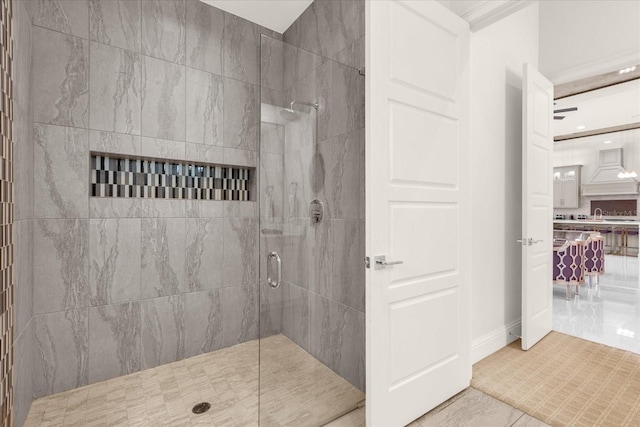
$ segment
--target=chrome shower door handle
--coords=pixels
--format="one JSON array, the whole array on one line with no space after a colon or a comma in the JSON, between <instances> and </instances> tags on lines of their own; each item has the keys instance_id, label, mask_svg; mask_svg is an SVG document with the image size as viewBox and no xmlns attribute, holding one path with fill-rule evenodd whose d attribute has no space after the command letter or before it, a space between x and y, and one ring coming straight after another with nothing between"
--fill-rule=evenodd
<instances>
[{"instance_id":1,"label":"chrome shower door handle","mask_svg":"<svg viewBox=\"0 0 640 427\"><path fill-rule=\"evenodd\" d=\"M278 288L281 284L282 272L281 258L274 250L268 254L267 259L267 281L270 287L274 289ZM272 259L275 259L277 263L277 278L274 280L269 273L269 266Z\"/></svg>"}]
</instances>

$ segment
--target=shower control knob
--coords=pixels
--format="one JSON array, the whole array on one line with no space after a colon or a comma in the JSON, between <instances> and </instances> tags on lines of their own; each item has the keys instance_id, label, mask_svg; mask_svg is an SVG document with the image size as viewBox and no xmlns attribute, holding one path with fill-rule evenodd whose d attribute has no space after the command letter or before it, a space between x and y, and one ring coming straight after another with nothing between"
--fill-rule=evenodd
<instances>
[{"instance_id":1,"label":"shower control knob","mask_svg":"<svg viewBox=\"0 0 640 427\"><path fill-rule=\"evenodd\" d=\"M310 215L312 223L315 224L320 223L323 217L324 209L322 202L321 202L317 199L316 199L311 202L310 209Z\"/></svg>"}]
</instances>

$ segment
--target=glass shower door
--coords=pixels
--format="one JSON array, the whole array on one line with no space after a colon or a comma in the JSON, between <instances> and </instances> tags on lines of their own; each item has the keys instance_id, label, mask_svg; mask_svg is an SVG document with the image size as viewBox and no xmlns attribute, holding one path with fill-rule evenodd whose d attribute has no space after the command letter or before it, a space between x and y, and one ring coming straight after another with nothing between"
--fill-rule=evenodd
<instances>
[{"instance_id":1,"label":"glass shower door","mask_svg":"<svg viewBox=\"0 0 640 427\"><path fill-rule=\"evenodd\" d=\"M317 90L318 68L326 61L319 56L266 36L261 37L261 122L259 173L260 312L260 344L259 417L261 426L320 426L354 409L364 400L363 385L357 379L364 376L364 314L334 301L331 294L334 250L334 232L341 231L329 218L325 203L327 174L325 159L329 153L324 153L317 142L317 129L319 116L325 107ZM353 286L361 286L364 301L364 277ZM339 354L346 350L350 352L349 357Z\"/></svg>"}]
</instances>

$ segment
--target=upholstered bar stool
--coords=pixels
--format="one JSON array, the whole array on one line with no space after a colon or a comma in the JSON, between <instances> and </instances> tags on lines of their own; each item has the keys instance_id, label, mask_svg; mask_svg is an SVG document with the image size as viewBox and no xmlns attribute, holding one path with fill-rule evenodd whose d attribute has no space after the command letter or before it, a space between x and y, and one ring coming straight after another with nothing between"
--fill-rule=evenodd
<instances>
[{"instance_id":1,"label":"upholstered bar stool","mask_svg":"<svg viewBox=\"0 0 640 427\"><path fill-rule=\"evenodd\" d=\"M599 277L604 273L605 269L604 244L604 238L599 233L591 232L587 240L585 251L585 274L588 279L588 285L591 289L593 279L595 276L596 286L599 286Z\"/></svg>"},{"instance_id":2,"label":"upholstered bar stool","mask_svg":"<svg viewBox=\"0 0 640 427\"><path fill-rule=\"evenodd\" d=\"M607 243L607 240L612 240L607 237L611 234L611 229L607 228L596 228L596 231L600 233L603 236L604 240L604 248L606 252ZM608 246L611 248L609 253L613 253L613 243L612 243Z\"/></svg>"},{"instance_id":3,"label":"upholstered bar stool","mask_svg":"<svg viewBox=\"0 0 640 427\"><path fill-rule=\"evenodd\" d=\"M625 255L629 255L628 252L629 249L636 249L636 255L634 256L640 256L639 251L640 241L636 241L639 243L638 246L631 246L629 243L629 237L635 237L639 236L639 232L638 228L632 228L634 229L629 229L627 230L627 234L625 242Z\"/></svg>"},{"instance_id":4,"label":"upholstered bar stool","mask_svg":"<svg viewBox=\"0 0 640 427\"><path fill-rule=\"evenodd\" d=\"M612 231L613 238L612 249L612 253L617 254L615 253L623 254L624 250L625 240L626 236L625 229L621 227L614 227Z\"/></svg>"},{"instance_id":5,"label":"upholstered bar stool","mask_svg":"<svg viewBox=\"0 0 640 427\"><path fill-rule=\"evenodd\" d=\"M584 283L585 271L584 267L586 242L585 240L572 240L554 239L553 258L554 256L553 281L554 284L566 286L566 299L570 301L572 294L571 289L574 285L578 295L579 292L578 287Z\"/></svg>"}]
</instances>

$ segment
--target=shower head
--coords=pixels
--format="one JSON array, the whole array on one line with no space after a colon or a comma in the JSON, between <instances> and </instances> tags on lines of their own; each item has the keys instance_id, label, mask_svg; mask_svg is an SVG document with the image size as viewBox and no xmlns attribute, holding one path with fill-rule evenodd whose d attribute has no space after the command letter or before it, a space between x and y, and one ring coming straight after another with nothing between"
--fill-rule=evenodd
<instances>
[{"instance_id":1,"label":"shower head","mask_svg":"<svg viewBox=\"0 0 640 427\"><path fill-rule=\"evenodd\" d=\"M286 109L282 109L280 113L283 118L289 121L294 121L298 120L299 116L298 115L293 109L288 108Z\"/></svg>"},{"instance_id":2,"label":"shower head","mask_svg":"<svg viewBox=\"0 0 640 427\"><path fill-rule=\"evenodd\" d=\"M296 121L299 117L297 113L293 108L295 104L308 106L313 107L316 111L320 108L318 103L311 103L299 101L292 101L289 108L283 109L280 113L282 117L289 121Z\"/></svg>"}]
</instances>

